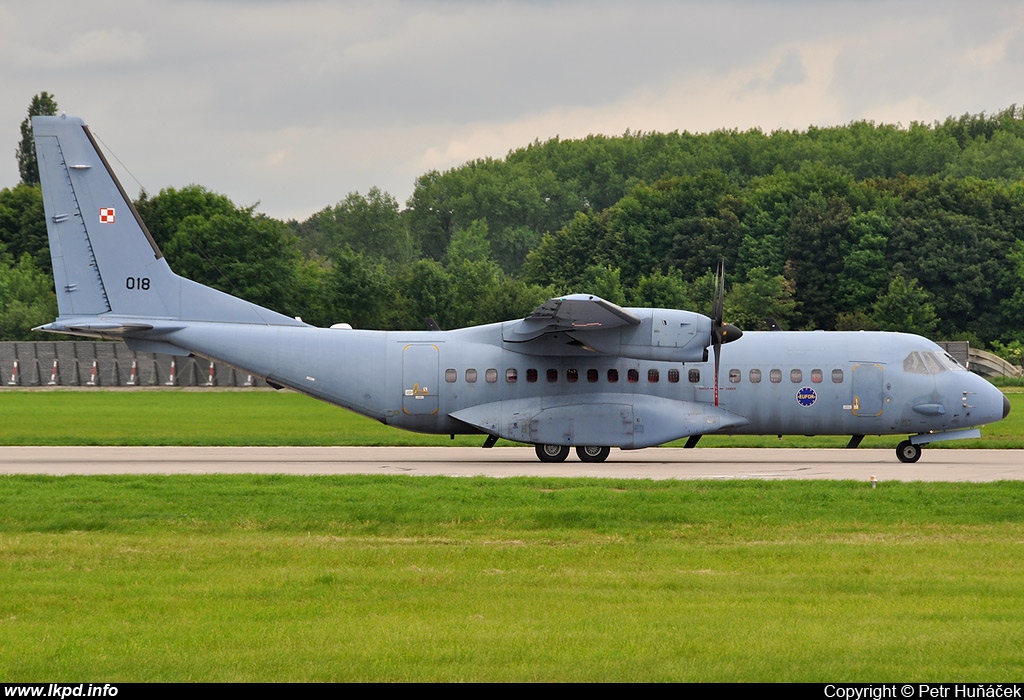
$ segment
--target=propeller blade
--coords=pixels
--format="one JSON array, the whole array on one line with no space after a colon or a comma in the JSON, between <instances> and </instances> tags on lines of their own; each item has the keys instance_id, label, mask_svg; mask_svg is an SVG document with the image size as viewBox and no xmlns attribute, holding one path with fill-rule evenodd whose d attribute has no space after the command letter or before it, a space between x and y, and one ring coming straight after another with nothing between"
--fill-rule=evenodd
<instances>
[{"instance_id":1,"label":"propeller blade","mask_svg":"<svg viewBox=\"0 0 1024 700\"><path fill-rule=\"evenodd\" d=\"M714 406L719 406L719 382L720 352L723 339L724 288L724 259L720 259L716 273L715 286L712 314L712 341L714 352Z\"/></svg>"},{"instance_id":2,"label":"propeller blade","mask_svg":"<svg viewBox=\"0 0 1024 700\"><path fill-rule=\"evenodd\" d=\"M716 273L715 288L712 313L712 342L714 353L714 405L719 406L719 377L721 346L726 343L739 339L743 334L738 327L723 322L725 286L724 279L724 258L719 263Z\"/></svg>"},{"instance_id":3,"label":"propeller blade","mask_svg":"<svg viewBox=\"0 0 1024 700\"><path fill-rule=\"evenodd\" d=\"M723 319L724 301L724 259L721 259L718 264L715 279L715 287L712 314L712 319L716 325L720 325Z\"/></svg>"}]
</instances>

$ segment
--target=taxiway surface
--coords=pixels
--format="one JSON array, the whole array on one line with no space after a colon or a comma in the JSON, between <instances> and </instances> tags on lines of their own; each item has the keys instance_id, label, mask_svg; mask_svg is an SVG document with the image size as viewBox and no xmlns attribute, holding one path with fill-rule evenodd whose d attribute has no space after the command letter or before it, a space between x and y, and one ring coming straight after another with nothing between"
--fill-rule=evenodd
<instances>
[{"instance_id":1,"label":"taxiway surface","mask_svg":"<svg viewBox=\"0 0 1024 700\"><path fill-rule=\"evenodd\" d=\"M1024 479L1024 452L1011 450L926 449L917 464L900 464L891 449L807 449L655 448L638 451L613 451L606 463L581 463L573 453L565 463L539 463L532 448L504 447L494 449L443 447L0 447L0 473L61 475L263 473L307 475L355 474L380 474L511 477L536 476L667 479L828 479L978 482Z\"/></svg>"}]
</instances>

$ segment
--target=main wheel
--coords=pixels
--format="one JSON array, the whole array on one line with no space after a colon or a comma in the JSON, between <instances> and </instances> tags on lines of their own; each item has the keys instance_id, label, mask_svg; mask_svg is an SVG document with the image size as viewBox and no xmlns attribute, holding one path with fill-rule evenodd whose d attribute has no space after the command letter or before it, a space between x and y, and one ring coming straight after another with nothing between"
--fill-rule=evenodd
<instances>
[{"instance_id":1,"label":"main wheel","mask_svg":"<svg viewBox=\"0 0 1024 700\"><path fill-rule=\"evenodd\" d=\"M538 444L535 448L536 453L541 462L562 462L567 458L570 450L569 446L563 445L550 445Z\"/></svg>"},{"instance_id":2,"label":"main wheel","mask_svg":"<svg viewBox=\"0 0 1024 700\"><path fill-rule=\"evenodd\" d=\"M606 460L610 453L610 447L590 446L578 446L575 448L579 459L583 462L602 462Z\"/></svg>"},{"instance_id":3,"label":"main wheel","mask_svg":"<svg viewBox=\"0 0 1024 700\"><path fill-rule=\"evenodd\" d=\"M913 463L919 460L922 451L921 446L913 444L908 439L899 443L896 449L896 453L899 460L904 463Z\"/></svg>"}]
</instances>

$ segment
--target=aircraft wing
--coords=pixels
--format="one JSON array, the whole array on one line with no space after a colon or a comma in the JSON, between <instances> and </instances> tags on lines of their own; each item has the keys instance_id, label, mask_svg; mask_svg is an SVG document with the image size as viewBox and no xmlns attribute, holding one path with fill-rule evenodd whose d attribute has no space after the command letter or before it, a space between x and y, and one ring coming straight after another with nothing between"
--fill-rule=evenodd
<instances>
[{"instance_id":1,"label":"aircraft wing","mask_svg":"<svg viewBox=\"0 0 1024 700\"><path fill-rule=\"evenodd\" d=\"M528 317L513 326L504 339L508 342L528 342L550 333L604 330L624 326L639 326L642 320L633 313L594 295L576 294L550 299L540 306Z\"/></svg>"}]
</instances>

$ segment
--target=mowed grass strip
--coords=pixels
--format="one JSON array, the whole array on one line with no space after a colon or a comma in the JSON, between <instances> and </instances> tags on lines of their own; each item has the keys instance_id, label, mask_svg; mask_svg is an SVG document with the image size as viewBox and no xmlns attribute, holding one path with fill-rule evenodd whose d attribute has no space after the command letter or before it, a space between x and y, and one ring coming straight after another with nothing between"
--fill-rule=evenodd
<instances>
[{"instance_id":1,"label":"mowed grass strip","mask_svg":"<svg viewBox=\"0 0 1024 700\"><path fill-rule=\"evenodd\" d=\"M1024 674L1024 506L1024 484L882 483L875 489L853 482L699 482L415 477L207 475L203 476L0 477L0 677L7 681L97 679L119 681L889 681L912 679L1011 682Z\"/></svg>"},{"instance_id":2,"label":"mowed grass strip","mask_svg":"<svg viewBox=\"0 0 1024 700\"><path fill-rule=\"evenodd\" d=\"M262 390L236 391L161 389L147 390L4 390L0 390L0 445L107 445L284 446L474 446L482 444L483 436L459 436L453 441L446 435L424 435L403 431L293 392ZM1024 393L1008 393L1013 408L1007 419L983 428L982 439L937 443L928 449L965 447L1024 448ZM700 447L844 447L849 437L759 436L705 436ZM867 437L862 446L893 448L901 436ZM500 440L499 445L514 444Z\"/></svg>"}]
</instances>

